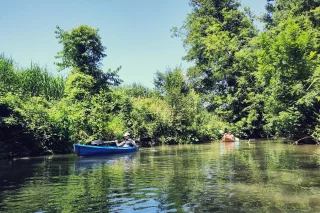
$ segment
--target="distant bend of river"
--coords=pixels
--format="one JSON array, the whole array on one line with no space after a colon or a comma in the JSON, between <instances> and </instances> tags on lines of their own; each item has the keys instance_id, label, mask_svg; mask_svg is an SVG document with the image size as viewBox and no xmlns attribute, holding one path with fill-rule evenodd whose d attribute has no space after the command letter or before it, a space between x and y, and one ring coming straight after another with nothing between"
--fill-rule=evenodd
<instances>
[{"instance_id":1,"label":"distant bend of river","mask_svg":"<svg viewBox=\"0 0 320 213\"><path fill-rule=\"evenodd\" d=\"M0 212L149 212L276 212L320 212L320 146L311 145L299 146L293 146L274 141L257 141L253 144L249 144L244 141L233 143L212 142L208 144L167 146L140 149L137 153L104 157L92 157L80 158L74 155L63 155L23 159L11 161L7 160L0 161Z\"/></svg>"}]
</instances>

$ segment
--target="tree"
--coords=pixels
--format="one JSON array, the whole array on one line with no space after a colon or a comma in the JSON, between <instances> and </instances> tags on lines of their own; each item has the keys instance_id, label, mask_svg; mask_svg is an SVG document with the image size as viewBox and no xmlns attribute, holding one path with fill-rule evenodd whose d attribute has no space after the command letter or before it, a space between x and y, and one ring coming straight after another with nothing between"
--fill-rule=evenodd
<instances>
[{"instance_id":1,"label":"tree","mask_svg":"<svg viewBox=\"0 0 320 213\"><path fill-rule=\"evenodd\" d=\"M267 29L271 29L272 27L276 27L280 22L285 20L291 16L295 17L296 16L305 15L310 17L314 27L319 27L320 25L318 16L320 8L320 1L316 0L297 0L293 1L283 0L267 0L267 4L266 7L267 13L263 14L262 20L266 23L266 27Z\"/></svg>"},{"instance_id":2,"label":"tree","mask_svg":"<svg viewBox=\"0 0 320 213\"><path fill-rule=\"evenodd\" d=\"M154 81L155 86L164 96L164 98L172 109L173 111L173 116L175 116L181 112L185 106L185 103L183 103L184 97L188 94L190 89L187 83L186 78L179 67L175 69L168 69L165 73L157 72Z\"/></svg>"},{"instance_id":3,"label":"tree","mask_svg":"<svg viewBox=\"0 0 320 213\"><path fill-rule=\"evenodd\" d=\"M187 47L187 55L183 58L189 61L192 61L196 64L188 70L187 74L195 90L200 93L205 104L210 111L215 111L225 118L230 123L238 120L232 116L237 113L239 109L244 108L242 101L235 98L235 94L241 95L238 90L239 86L238 79L243 76L242 70L240 70L235 55L244 48L257 33L253 23L253 18L248 7L243 12L239 8L241 3L237 0L191 0L190 4L193 10L187 17L184 25L181 29L179 35L183 37L185 46ZM246 99L239 96L240 99Z\"/></svg>"},{"instance_id":4,"label":"tree","mask_svg":"<svg viewBox=\"0 0 320 213\"><path fill-rule=\"evenodd\" d=\"M98 29L95 29L89 26L84 25L80 25L69 32L63 30L57 25L56 37L63 46L63 50L59 52L56 58L61 59L61 62L56 63L61 71L66 68L72 68L72 72L76 73L80 72L83 74L91 76L94 78L95 82L92 92L98 92L100 88L108 89L110 85L119 85L121 82L117 74L121 67L112 72L109 68L108 73L104 73L101 69L101 61L106 55L104 52L106 48L102 45L101 38L98 33Z\"/></svg>"},{"instance_id":5,"label":"tree","mask_svg":"<svg viewBox=\"0 0 320 213\"><path fill-rule=\"evenodd\" d=\"M71 30L71 32L66 31L62 30L58 25L55 33L57 34L56 38L59 39L59 43L63 44L63 50L55 57L63 61L57 64L61 71L66 68L72 68L77 67L83 72L87 74L91 75L101 66L101 60L107 55L104 52L106 48L102 45L100 37L97 30L89 26L81 25Z\"/></svg>"},{"instance_id":6,"label":"tree","mask_svg":"<svg viewBox=\"0 0 320 213\"><path fill-rule=\"evenodd\" d=\"M308 16L303 15L295 17L289 17L281 22L270 31L263 33L259 36L259 42L260 50L257 52L258 56L258 68L255 74L257 81L257 85L263 86L264 108L263 116L266 123L265 130L271 134L294 137L312 133L317 123L317 114L320 109L320 104L317 98L319 94L311 83L312 79L316 79L320 63L317 51L319 48L319 31L313 28L312 24Z\"/></svg>"},{"instance_id":7,"label":"tree","mask_svg":"<svg viewBox=\"0 0 320 213\"><path fill-rule=\"evenodd\" d=\"M212 115L209 115L200 100L200 97L190 86L188 78L184 75L182 69L178 67L173 69L169 69L164 73L157 72L154 84L170 108L171 127L167 131L174 140L180 143L196 142L201 141L209 140L215 137L220 122L216 119L213 119Z\"/></svg>"}]
</instances>

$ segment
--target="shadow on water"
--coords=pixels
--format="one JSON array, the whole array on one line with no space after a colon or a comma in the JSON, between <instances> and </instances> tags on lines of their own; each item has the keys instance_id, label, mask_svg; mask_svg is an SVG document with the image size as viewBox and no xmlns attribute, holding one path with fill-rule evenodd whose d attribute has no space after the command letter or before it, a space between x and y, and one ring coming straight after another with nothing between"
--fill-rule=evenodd
<instances>
[{"instance_id":1,"label":"shadow on water","mask_svg":"<svg viewBox=\"0 0 320 213\"><path fill-rule=\"evenodd\" d=\"M7 186L14 190L16 186L18 188L25 183L28 178L41 175L43 179L51 179L49 178L58 174L61 175L69 175L69 164L74 162L76 158L74 155L56 155L54 156L47 156L28 158L22 158L11 160L0 160L0 192L7 189Z\"/></svg>"}]
</instances>

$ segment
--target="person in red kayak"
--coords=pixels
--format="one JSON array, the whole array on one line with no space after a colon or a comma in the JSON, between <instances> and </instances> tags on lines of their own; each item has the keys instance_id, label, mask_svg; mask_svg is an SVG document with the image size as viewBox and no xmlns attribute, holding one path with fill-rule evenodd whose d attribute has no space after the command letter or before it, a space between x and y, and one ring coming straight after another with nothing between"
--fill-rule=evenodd
<instances>
[{"instance_id":1,"label":"person in red kayak","mask_svg":"<svg viewBox=\"0 0 320 213\"><path fill-rule=\"evenodd\" d=\"M126 132L124 135L124 139L125 137L124 141L123 141L120 143L118 143L117 139L116 141L116 145L119 146L127 147L131 147L133 146L138 147L133 139L130 138L130 133Z\"/></svg>"},{"instance_id":2,"label":"person in red kayak","mask_svg":"<svg viewBox=\"0 0 320 213\"><path fill-rule=\"evenodd\" d=\"M233 134L229 131L229 132L224 134L223 138L221 140L224 142L234 142L235 140L235 138Z\"/></svg>"}]
</instances>

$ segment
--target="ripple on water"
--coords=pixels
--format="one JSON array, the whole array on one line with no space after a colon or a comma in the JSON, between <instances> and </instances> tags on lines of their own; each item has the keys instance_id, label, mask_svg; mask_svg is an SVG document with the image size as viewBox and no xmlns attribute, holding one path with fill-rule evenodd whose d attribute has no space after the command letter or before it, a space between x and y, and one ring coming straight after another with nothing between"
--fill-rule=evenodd
<instances>
[{"instance_id":1,"label":"ripple on water","mask_svg":"<svg viewBox=\"0 0 320 213\"><path fill-rule=\"evenodd\" d=\"M195 203L196 204L190 203L186 203L188 204L184 204L183 207L184 211L189 212L194 212L196 208L200 207L199 206L199 204Z\"/></svg>"},{"instance_id":2,"label":"ripple on water","mask_svg":"<svg viewBox=\"0 0 320 213\"><path fill-rule=\"evenodd\" d=\"M160 189L157 188L141 188L143 189L139 189L139 191L156 191Z\"/></svg>"},{"instance_id":3,"label":"ripple on water","mask_svg":"<svg viewBox=\"0 0 320 213\"><path fill-rule=\"evenodd\" d=\"M71 157L56 161L54 157L49 161L39 159L36 163L20 164L16 163L2 168L0 174L0 212L148 212L256 212L320 212L320 156L311 154L315 151L299 147L291 148L282 144L256 144L254 148L248 148L247 144L240 144L239 151L230 150L221 155L219 148L221 143L214 143L207 145L157 148L157 152L140 151L134 159L134 164L114 157L113 163L103 165L97 164L97 159L75 159ZM77 169L89 166L85 170ZM12 171L20 171L18 175ZM22 167L25 172L20 172Z\"/></svg>"},{"instance_id":4,"label":"ripple on water","mask_svg":"<svg viewBox=\"0 0 320 213\"><path fill-rule=\"evenodd\" d=\"M157 212L158 206L158 202L152 199L142 199L138 200L127 200L129 201L124 203L120 202L115 203L117 204L111 204L109 207L108 205L108 210L110 210L110 212L131 212L135 211L144 212ZM122 204L121 205L121 206L118 205Z\"/></svg>"},{"instance_id":5,"label":"ripple on water","mask_svg":"<svg viewBox=\"0 0 320 213\"><path fill-rule=\"evenodd\" d=\"M129 195L129 193L112 193L107 196L109 197L119 197L127 195Z\"/></svg>"}]
</instances>

